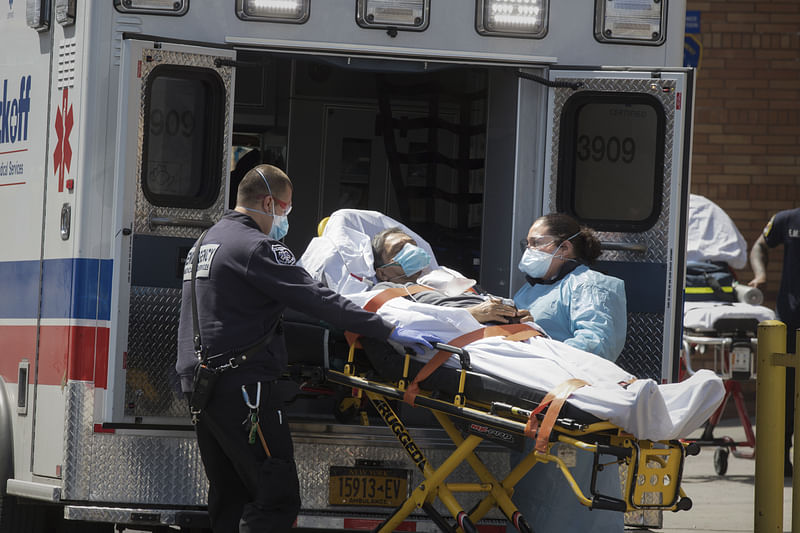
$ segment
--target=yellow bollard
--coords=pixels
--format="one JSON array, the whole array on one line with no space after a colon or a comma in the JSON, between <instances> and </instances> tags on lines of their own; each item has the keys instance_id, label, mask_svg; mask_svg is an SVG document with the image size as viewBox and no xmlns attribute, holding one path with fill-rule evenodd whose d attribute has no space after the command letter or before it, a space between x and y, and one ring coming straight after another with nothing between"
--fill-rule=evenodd
<instances>
[{"instance_id":1,"label":"yellow bollard","mask_svg":"<svg viewBox=\"0 0 800 533\"><path fill-rule=\"evenodd\" d=\"M800 464L800 440L798 440L798 445L793 445L793 464L794 470L792 478L792 533L800 533L800 472L797 465ZM795 352L793 356L795 372L794 405L794 420L795 434L800 430L800 363L799 359L800 351L800 328L795 333L796 337L795 348Z\"/></svg>"},{"instance_id":2,"label":"yellow bollard","mask_svg":"<svg viewBox=\"0 0 800 533\"><path fill-rule=\"evenodd\" d=\"M758 326L756 413L755 480L754 533L781 533L783 522L783 460L785 403L785 368L774 364L775 358L773 354L783 354L786 350L786 325L778 321L763 321Z\"/></svg>"}]
</instances>

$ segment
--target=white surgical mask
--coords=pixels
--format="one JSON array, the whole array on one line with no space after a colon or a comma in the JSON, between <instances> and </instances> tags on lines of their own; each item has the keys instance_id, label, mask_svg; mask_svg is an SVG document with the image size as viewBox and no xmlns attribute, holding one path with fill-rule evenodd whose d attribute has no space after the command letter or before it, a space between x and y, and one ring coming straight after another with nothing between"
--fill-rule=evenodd
<instances>
[{"instance_id":1,"label":"white surgical mask","mask_svg":"<svg viewBox=\"0 0 800 533\"><path fill-rule=\"evenodd\" d=\"M540 279L544 277L548 271L552 262L554 255L535 249L527 248L524 253L518 265L519 270L532 278Z\"/></svg>"},{"instance_id":2,"label":"white surgical mask","mask_svg":"<svg viewBox=\"0 0 800 533\"><path fill-rule=\"evenodd\" d=\"M550 268L553 259L565 242L569 241L581 233L579 231L568 238L560 244L552 254L533 248L526 248L526 249L518 265L518 269L532 278L539 279L544 278ZM561 257L564 259L574 261L574 259Z\"/></svg>"}]
</instances>

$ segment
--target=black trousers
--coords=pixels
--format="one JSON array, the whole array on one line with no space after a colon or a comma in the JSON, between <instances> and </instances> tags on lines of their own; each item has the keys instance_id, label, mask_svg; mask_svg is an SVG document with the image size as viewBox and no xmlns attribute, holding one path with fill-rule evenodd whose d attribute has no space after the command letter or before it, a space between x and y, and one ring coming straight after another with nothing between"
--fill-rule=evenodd
<instances>
[{"instance_id":1,"label":"black trousers","mask_svg":"<svg viewBox=\"0 0 800 533\"><path fill-rule=\"evenodd\" d=\"M206 409L200 414L196 429L199 448L209 482L208 505L213 533L241 533L284 532L291 528L300 507L299 486L296 467L293 458L293 446L287 422L283 415L281 399L274 382L262 382L259 422L271 454L268 458L259 438L255 444L248 444L248 435L250 410L244 402L239 376L223 374L216 386ZM251 403L256 402L256 384L247 385Z\"/></svg>"}]
</instances>

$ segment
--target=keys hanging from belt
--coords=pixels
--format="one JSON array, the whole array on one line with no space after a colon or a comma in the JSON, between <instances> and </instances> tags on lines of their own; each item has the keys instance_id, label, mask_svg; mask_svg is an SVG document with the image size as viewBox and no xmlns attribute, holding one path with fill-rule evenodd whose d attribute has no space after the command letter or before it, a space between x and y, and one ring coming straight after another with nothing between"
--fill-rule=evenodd
<instances>
[{"instance_id":1,"label":"keys hanging from belt","mask_svg":"<svg viewBox=\"0 0 800 533\"><path fill-rule=\"evenodd\" d=\"M252 445L256 443L256 435L260 440L263 448L267 456L271 458L271 453L261 430L259 422L259 414L261 394L261 382L257 382L255 403L251 402L250 396L245 385L241 387L244 401L250 411L248 419L244 422L249 423L248 443Z\"/></svg>"},{"instance_id":2,"label":"keys hanging from belt","mask_svg":"<svg viewBox=\"0 0 800 533\"><path fill-rule=\"evenodd\" d=\"M256 389L256 396L254 404L251 400L245 384L241 388L244 401L250 411L249 416L249 428L248 443L252 445L256 443L256 437L258 429L259 417L259 410L261 395L261 383L258 381Z\"/></svg>"}]
</instances>

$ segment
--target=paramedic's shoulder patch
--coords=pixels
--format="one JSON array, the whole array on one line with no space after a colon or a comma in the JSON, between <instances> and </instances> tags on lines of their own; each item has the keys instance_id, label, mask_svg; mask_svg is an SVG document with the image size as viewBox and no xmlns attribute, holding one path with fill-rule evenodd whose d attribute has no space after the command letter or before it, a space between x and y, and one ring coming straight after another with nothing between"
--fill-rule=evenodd
<instances>
[{"instance_id":1,"label":"paramedic's shoulder patch","mask_svg":"<svg viewBox=\"0 0 800 533\"><path fill-rule=\"evenodd\" d=\"M196 278L209 278L213 260L220 244L202 244L198 258L198 264L196 274ZM184 267L183 281L191 281L191 272L193 257L196 247L192 247L187 255Z\"/></svg>"},{"instance_id":2,"label":"paramedic's shoulder patch","mask_svg":"<svg viewBox=\"0 0 800 533\"><path fill-rule=\"evenodd\" d=\"M281 244L272 244L271 248L276 261L280 264L291 265L295 264L296 260L292 252L285 246Z\"/></svg>"},{"instance_id":3,"label":"paramedic's shoulder patch","mask_svg":"<svg viewBox=\"0 0 800 533\"><path fill-rule=\"evenodd\" d=\"M765 238L769 236L770 232L772 229L775 216L772 216L763 231L763 234Z\"/></svg>"}]
</instances>

